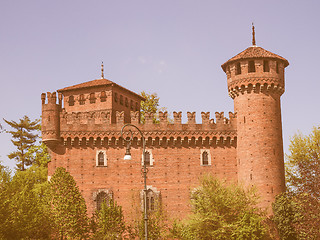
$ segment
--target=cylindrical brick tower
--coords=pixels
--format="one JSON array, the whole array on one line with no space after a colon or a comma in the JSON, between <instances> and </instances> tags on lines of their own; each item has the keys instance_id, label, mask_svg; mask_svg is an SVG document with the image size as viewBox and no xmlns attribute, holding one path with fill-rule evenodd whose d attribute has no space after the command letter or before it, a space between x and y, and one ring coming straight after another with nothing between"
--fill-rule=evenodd
<instances>
[{"instance_id":1,"label":"cylindrical brick tower","mask_svg":"<svg viewBox=\"0 0 320 240\"><path fill-rule=\"evenodd\" d=\"M285 190L285 181L283 147L280 97L284 92L284 74L285 68L289 65L288 61L284 58L255 45L254 32L253 27L253 45L221 65L227 75L228 89L230 97L234 99L234 111L237 112L237 152L238 182L246 187L251 186L256 186L260 197L260 206L268 208L271 212L271 204L277 195Z\"/></svg>"},{"instance_id":2,"label":"cylindrical brick tower","mask_svg":"<svg viewBox=\"0 0 320 240\"><path fill-rule=\"evenodd\" d=\"M44 92L41 96L42 102L42 141L48 145L56 145L60 140L60 115L62 100L62 96L63 95L59 94L59 101L58 105L56 102L57 98L55 92L51 93L47 92L47 97L45 93ZM46 96L47 98L47 104L46 101Z\"/></svg>"}]
</instances>

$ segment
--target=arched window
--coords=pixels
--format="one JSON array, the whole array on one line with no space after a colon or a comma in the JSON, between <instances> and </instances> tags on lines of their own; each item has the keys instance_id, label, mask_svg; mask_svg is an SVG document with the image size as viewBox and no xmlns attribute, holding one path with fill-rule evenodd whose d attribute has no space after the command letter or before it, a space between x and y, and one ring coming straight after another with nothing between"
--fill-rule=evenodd
<instances>
[{"instance_id":1,"label":"arched window","mask_svg":"<svg viewBox=\"0 0 320 240\"><path fill-rule=\"evenodd\" d=\"M147 210L154 211L155 209L155 200L153 195L149 196L147 196Z\"/></svg>"},{"instance_id":2,"label":"arched window","mask_svg":"<svg viewBox=\"0 0 320 240\"><path fill-rule=\"evenodd\" d=\"M80 105L84 105L85 103L85 99L84 94L80 94L79 101Z\"/></svg>"},{"instance_id":3,"label":"arched window","mask_svg":"<svg viewBox=\"0 0 320 240\"><path fill-rule=\"evenodd\" d=\"M131 100L130 103L130 109L133 110L133 100Z\"/></svg>"},{"instance_id":4,"label":"arched window","mask_svg":"<svg viewBox=\"0 0 320 240\"><path fill-rule=\"evenodd\" d=\"M108 197L107 193L106 193L103 191L99 193L96 198L96 206L97 210L100 210L101 208L101 206L104 200L105 201L108 203L108 199L109 201Z\"/></svg>"},{"instance_id":5,"label":"arched window","mask_svg":"<svg viewBox=\"0 0 320 240\"><path fill-rule=\"evenodd\" d=\"M106 92L104 91L101 92L100 101L102 102L106 102L106 97L107 99Z\"/></svg>"},{"instance_id":6,"label":"arched window","mask_svg":"<svg viewBox=\"0 0 320 240\"><path fill-rule=\"evenodd\" d=\"M256 71L255 68L255 64L253 60L252 60L248 62L248 72L250 73L251 72L255 72Z\"/></svg>"},{"instance_id":7,"label":"arched window","mask_svg":"<svg viewBox=\"0 0 320 240\"><path fill-rule=\"evenodd\" d=\"M146 193L146 207L148 211L152 211L157 210L157 209L160 205L161 196L160 191L157 191L157 189L151 186L152 187L148 187L148 189ZM140 192L141 202L141 208L143 211L144 207L144 191L142 191Z\"/></svg>"},{"instance_id":8,"label":"arched window","mask_svg":"<svg viewBox=\"0 0 320 240\"><path fill-rule=\"evenodd\" d=\"M68 97L70 98L68 100L69 106L74 106L75 100L74 101L74 96L72 95Z\"/></svg>"},{"instance_id":9,"label":"arched window","mask_svg":"<svg viewBox=\"0 0 320 240\"><path fill-rule=\"evenodd\" d=\"M96 166L98 167L105 166L106 168L107 164L107 160L106 151L104 150L97 150L96 157Z\"/></svg>"},{"instance_id":10,"label":"arched window","mask_svg":"<svg viewBox=\"0 0 320 240\"><path fill-rule=\"evenodd\" d=\"M147 150L145 153L145 157L144 161L146 166L150 166L150 154Z\"/></svg>"},{"instance_id":11,"label":"arched window","mask_svg":"<svg viewBox=\"0 0 320 240\"><path fill-rule=\"evenodd\" d=\"M104 166L104 153L103 152L99 152L98 157L98 166Z\"/></svg>"},{"instance_id":12,"label":"arched window","mask_svg":"<svg viewBox=\"0 0 320 240\"><path fill-rule=\"evenodd\" d=\"M209 165L208 156L208 152L206 151L205 150L202 154L202 165Z\"/></svg>"},{"instance_id":13,"label":"arched window","mask_svg":"<svg viewBox=\"0 0 320 240\"><path fill-rule=\"evenodd\" d=\"M264 72L269 72L270 71L269 62L268 60L264 60L263 62L263 66Z\"/></svg>"},{"instance_id":14,"label":"arched window","mask_svg":"<svg viewBox=\"0 0 320 240\"><path fill-rule=\"evenodd\" d=\"M95 93L90 93L90 97L89 100L90 98L90 103L95 103L96 102Z\"/></svg>"},{"instance_id":15,"label":"arched window","mask_svg":"<svg viewBox=\"0 0 320 240\"><path fill-rule=\"evenodd\" d=\"M203 166L211 166L211 158L210 149L200 149L200 165Z\"/></svg>"},{"instance_id":16,"label":"arched window","mask_svg":"<svg viewBox=\"0 0 320 240\"><path fill-rule=\"evenodd\" d=\"M236 75L242 74L241 73L241 65L239 61L236 65Z\"/></svg>"}]
</instances>

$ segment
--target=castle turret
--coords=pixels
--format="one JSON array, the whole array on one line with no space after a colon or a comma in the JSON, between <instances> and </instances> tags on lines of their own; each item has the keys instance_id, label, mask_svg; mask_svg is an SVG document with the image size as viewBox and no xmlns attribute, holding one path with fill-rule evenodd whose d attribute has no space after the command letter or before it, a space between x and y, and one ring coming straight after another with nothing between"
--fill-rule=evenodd
<instances>
[{"instance_id":1,"label":"castle turret","mask_svg":"<svg viewBox=\"0 0 320 240\"><path fill-rule=\"evenodd\" d=\"M53 145L57 144L60 140L60 114L62 102L62 96L63 95L59 94L59 101L57 105L57 100L56 93L54 92L52 93L48 92L47 94L43 93L41 94L42 104L42 141L48 145ZM46 100L47 98L47 102L46 104Z\"/></svg>"},{"instance_id":2,"label":"castle turret","mask_svg":"<svg viewBox=\"0 0 320 240\"><path fill-rule=\"evenodd\" d=\"M284 163L280 98L284 91L284 73L285 69L289 64L287 60L280 56L270 52L260 47L256 46L253 26L253 37L252 46L232 58L222 65L223 70L227 75L228 89L230 97L234 100L234 111L237 112L237 152L238 182L246 186L256 186L262 200L261 206L270 208L272 203L277 195L285 190L285 182Z\"/></svg>"}]
</instances>

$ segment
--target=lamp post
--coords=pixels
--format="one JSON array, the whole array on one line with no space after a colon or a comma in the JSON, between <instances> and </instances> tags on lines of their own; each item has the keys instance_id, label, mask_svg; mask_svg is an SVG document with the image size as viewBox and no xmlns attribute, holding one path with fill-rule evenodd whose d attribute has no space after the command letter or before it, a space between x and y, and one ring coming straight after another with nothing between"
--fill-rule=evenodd
<instances>
[{"instance_id":1,"label":"lamp post","mask_svg":"<svg viewBox=\"0 0 320 240\"><path fill-rule=\"evenodd\" d=\"M129 139L123 137L124 129L127 127L134 127L140 134L142 138L143 147L142 158L143 166L142 170L144 181L144 221L145 239L147 240L148 238L148 218L147 199L147 187L146 183L147 175L147 170L145 162L145 139L142 132L141 131L138 127L130 123L128 123L123 126L121 130L121 136L126 142L127 143L126 148L126 153L124 159L125 160L131 160L130 146L133 139L133 134L131 129L128 130L130 137Z\"/></svg>"}]
</instances>

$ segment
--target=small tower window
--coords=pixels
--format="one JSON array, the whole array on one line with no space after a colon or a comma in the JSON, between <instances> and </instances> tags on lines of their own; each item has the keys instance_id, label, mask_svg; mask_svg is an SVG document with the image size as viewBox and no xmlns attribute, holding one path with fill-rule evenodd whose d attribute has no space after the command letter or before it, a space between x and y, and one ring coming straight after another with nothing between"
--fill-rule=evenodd
<instances>
[{"instance_id":1,"label":"small tower window","mask_svg":"<svg viewBox=\"0 0 320 240\"><path fill-rule=\"evenodd\" d=\"M106 92L104 91L101 92L100 101L102 102L106 102L106 97L107 99Z\"/></svg>"},{"instance_id":2,"label":"small tower window","mask_svg":"<svg viewBox=\"0 0 320 240\"><path fill-rule=\"evenodd\" d=\"M203 166L210 166L211 164L211 158L209 149L201 149L200 158L200 164Z\"/></svg>"},{"instance_id":3,"label":"small tower window","mask_svg":"<svg viewBox=\"0 0 320 240\"><path fill-rule=\"evenodd\" d=\"M145 160L144 158L145 164L146 166L150 166L150 154L147 150L145 153Z\"/></svg>"},{"instance_id":4,"label":"small tower window","mask_svg":"<svg viewBox=\"0 0 320 240\"><path fill-rule=\"evenodd\" d=\"M101 206L103 202L103 201L107 201L108 200L108 196L107 193L103 192L101 192L97 195L96 199L97 209L98 211L101 210Z\"/></svg>"},{"instance_id":5,"label":"small tower window","mask_svg":"<svg viewBox=\"0 0 320 240\"><path fill-rule=\"evenodd\" d=\"M100 167L103 166L107 166L107 161L106 152L103 150L98 150L96 156L96 166Z\"/></svg>"},{"instance_id":6,"label":"small tower window","mask_svg":"<svg viewBox=\"0 0 320 240\"><path fill-rule=\"evenodd\" d=\"M80 94L79 101L80 105L84 105L85 103L85 99L84 94Z\"/></svg>"},{"instance_id":7,"label":"small tower window","mask_svg":"<svg viewBox=\"0 0 320 240\"><path fill-rule=\"evenodd\" d=\"M248 70L249 74L251 72L256 72L255 65L254 61L252 60L248 62Z\"/></svg>"},{"instance_id":8,"label":"small tower window","mask_svg":"<svg viewBox=\"0 0 320 240\"><path fill-rule=\"evenodd\" d=\"M242 74L241 73L241 65L239 61L236 65L236 75Z\"/></svg>"},{"instance_id":9,"label":"small tower window","mask_svg":"<svg viewBox=\"0 0 320 240\"><path fill-rule=\"evenodd\" d=\"M208 154L206 151L202 153L202 165L208 165Z\"/></svg>"},{"instance_id":10,"label":"small tower window","mask_svg":"<svg viewBox=\"0 0 320 240\"><path fill-rule=\"evenodd\" d=\"M125 98L125 106L128 107L129 106L128 99L129 98Z\"/></svg>"},{"instance_id":11,"label":"small tower window","mask_svg":"<svg viewBox=\"0 0 320 240\"><path fill-rule=\"evenodd\" d=\"M120 95L120 104L123 105L123 97L124 96Z\"/></svg>"},{"instance_id":12,"label":"small tower window","mask_svg":"<svg viewBox=\"0 0 320 240\"><path fill-rule=\"evenodd\" d=\"M268 60L264 60L263 62L263 66L264 72L270 72L269 60L268 62Z\"/></svg>"},{"instance_id":13,"label":"small tower window","mask_svg":"<svg viewBox=\"0 0 320 240\"><path fill-rule=\"evenodd\" d=\"M130 103L130 109L133 110L133 100L131 100Z\"/></svg>"},{"instance_id":14,"label":"small tower window","mask_svg":"<svg viewBox=\"0 0 320 240\"><path fill-rule=\"evenodd\" d=\"M276 73L279 73L279 64L280 63L276 62Z\"/></svg>"},{"instance_id":15,"label":"small tower window","mask_svg":"<svg viewBox=\"0 0 320 240\"><path fill-rule=\"evenodd\" d=\"M137 111L139 111L138 105L137 101L136 103L135 106L136 104L135 109Z\"/></svg>"},{"instance_id":16,"label":"small tower window","mask_svg":"<svg viewBox=\"0 0 320 240\"><path fill-rule=\"evenodd\" d=\"M75 100L74 101L74 96L72 95L68 97L70 98L68 100L69 106L74 106Z\"/></svg>"},{"instance_id":17,"label":"small tower window","mask_svg":"<svg viewBox=\"0 0 320 240\"><path fill-rule=\"evenodd\" d=\"M114 101L117 102L118 102L118 94L116 92L114 95Z\"/></svg>"},{"instance_id":18,"label":"small tower window","mask_svg":"<svg viewBox=\"0 0 320 240\"><path fill-rule=\"evenodd\" d=\"M95 103L96 102L95 93L90 93L90 99L89 97L90 103Z\"/></svg>"}]
</instances>

